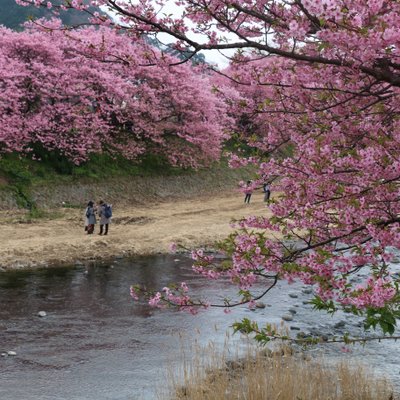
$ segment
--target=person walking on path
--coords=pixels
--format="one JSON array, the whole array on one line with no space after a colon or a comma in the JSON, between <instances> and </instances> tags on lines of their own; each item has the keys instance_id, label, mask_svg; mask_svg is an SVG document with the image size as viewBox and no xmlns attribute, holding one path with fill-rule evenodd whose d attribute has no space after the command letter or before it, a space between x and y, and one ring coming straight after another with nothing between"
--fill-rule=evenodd
<instances>
[{"instance_id":1,"label":"person walking on path","mask_svg":"<svg viewBox=\"0 0 400 400\"><path fill-rule=\"evenodd\" d=\"M250 202L251 196L253 192L252 184L251 180L248 180L244 190L245 196L244 203L245 203L249 204Z\"/></svg>"},{"instance_id":2,"label":"person walking on path","mask_svg":"<svg viewBox=\"0 0 400 400\"><path fill-rule=\"evenodd\" d=\"M93 201L89 201L85 212L86 221L85 222L85 229L88 235L89 234L93 234L94 230L94 227L96 223L96 217L95 213L94 202Z\"/></svg>"},{"instance_id":3,"label":"person walking on path","mask_svg":"<svg viewBox=\"0 0 400 400\"><path fill-rule=\"evenodd\" d=\"M102 200L100 200L98 204L99 204L98 211L98 215L100 219L100 230L99 235L103 235L103 230L105 235L109 234L108 233L109 225L111 221L112 212L111 209L111 205L109 205Z\"/></svg>"},{"instance_id":4,"label":"person walking on path","mask_svg":"<svg viewBox=\"0 0 400 400\"><path fill-rule=\"evenodd\" d=\"M264 183L263 187L264 197L264 202L269 202L271 193L270 186L271 185L267 182L268 183Z\"/></svg>"}]
</instances>

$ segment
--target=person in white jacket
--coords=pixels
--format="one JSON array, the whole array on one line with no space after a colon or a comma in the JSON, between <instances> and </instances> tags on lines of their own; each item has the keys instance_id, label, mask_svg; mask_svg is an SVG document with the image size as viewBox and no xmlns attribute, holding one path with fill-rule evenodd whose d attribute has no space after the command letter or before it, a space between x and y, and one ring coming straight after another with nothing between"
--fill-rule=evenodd
<instances>
[{"instance_id":1,"label":"person in white jacket","mask_svg":"<svg viewBox=\"0 0 400 400\"><path fill-rule=\"evenodd\" d=\"M94 202L93 201L89 201L87 205L87 207L85 211L85 230L88 234L92 234L94 230L94 227L96 223L96 217L95 213Z\"/></svg>"}]
</instances>

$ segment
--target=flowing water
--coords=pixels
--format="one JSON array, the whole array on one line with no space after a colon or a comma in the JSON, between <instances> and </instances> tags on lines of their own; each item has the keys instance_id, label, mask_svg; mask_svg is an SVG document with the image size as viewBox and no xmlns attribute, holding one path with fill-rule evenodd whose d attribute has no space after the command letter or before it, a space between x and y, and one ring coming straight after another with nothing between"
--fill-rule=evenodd
<instances>
[{"instance_id":1,"label":"flowing water","mask_svg":"<svg viewBox=\"0 0 400 400\"><path fill-rule=\"evenodd\" d=\"M211 309L196 316L174 310L155 310L145 304L133 302L129 294L130 283L141 283L153 288L161 288L169 282L187 281L197 295L210 297L217 301L234 293L227 283L208 282L194 276L190 269L191 261L181 256L159 256L118 261L108 265L92 265L0 274L0 352L15 351L17 355L0 357L0 400L117 400L156 399L165 386L168 372L175 370L182 359L182 347L197 342L204 344L211 341L222 347L230 325L244 316L263 322L278 323L291 306L297 310L293 321L288 323L293 329L320 334L342 334L346 329L361 334L360 319L339 313L333 317L312 311L307 301L312 294L302 292L302 286L279 283L265 300L268 307L251 311L243 306L227 315L219 309ZM388 375L396 385L399 376L398 343L388 342L349 347L352 353L341 353L339 344L318 349L333 360L341 355L366 362L376 371ZM48 314L41 319L38 315L39 310ZM234 335L235 341L240 340L240 335Z\"/></svg>"}]
</instances>

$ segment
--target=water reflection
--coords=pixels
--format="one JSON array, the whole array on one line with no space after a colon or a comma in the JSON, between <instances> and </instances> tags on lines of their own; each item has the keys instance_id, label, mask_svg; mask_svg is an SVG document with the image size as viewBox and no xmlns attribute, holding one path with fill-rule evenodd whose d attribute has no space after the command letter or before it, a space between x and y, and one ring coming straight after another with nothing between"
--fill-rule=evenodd
<instances>
[{"instance_id":1,"label":"water reflection","mask_svg":"<svg viewBox=\"0 0 400 400\"><path fill-rule=\"evenodd\" d=\"M164 286L168 283L188 278L193 279L190 270L190 260L174 261L176 257L161 256L149 258L139 258L133 262L128 260L108 265L90 265L86 267L49 269L32 272L14 272L0 275L0 299L3 305L0 311L0 335L1 351L15 350L18 356L1 358L0 395L1 400L30 399L130 399L154 399L154 381L163 381L165 368L179 353L179 334L204 326L204 321L208 321L212 332L212 322L222 321L222 330L229 326L220 311L214 319L207 317L194 318L190 315L173 310L158 312L143 304L134 303L129 294L130 283L140 283L157 288ZM38 318L37 313L42 310L48 314L45 318Z\"/></svg>"},{"instance_id":2,"label":"water reflection","mask_svg":"<svg viewBox=\"0 0 400 400\"><path fill-rule=\"evenodd\" d=\"M171 282L185 281L196 288L197 294L215 298L233 295L233 290L226 292L227 284L213 282L211 287L204 281L194 277L191 271L191 261L183 258L178 262L175 255L121 261L108 265L94 265L43 270L32 272L16 272L0 274L0 351L17 351L17 357L0 357L0 400L66 400L111 400L156 399L156 389L164 385L166 370L175 368L180 359L180 351L183 336L184 343L189 344L195 340L205 343L211 340L222 345L226 331L234 321L246 316L264 323L280 323L282 314L290 307L297 306L298 310L293 325L305 330L333 331L333 326L338 319L347 318L346 323L352 330L356 329L357 319L339 313L332 318L312 311L310 306L303 303L307 296L301 294L301 285L288 286L282 281L266 301L272 306L252 313L244 307L229 315L215 309L195 317L175 310L154 310L146 304L133 302L129 294L129 286L133 283L141 283L151 287L160 288ZM396 381L399 372L397 343L369 345L366 349L358 346L350 356L368 357L368 362L380 370L388 372ZM333 356L339 355L339 350L331 347L322 350ZM290 298L287 293L297 291L300 295L298 299ZM43 309L47 314L46 318L38 318L37 313Z\"/></svg>"}]
</instances>

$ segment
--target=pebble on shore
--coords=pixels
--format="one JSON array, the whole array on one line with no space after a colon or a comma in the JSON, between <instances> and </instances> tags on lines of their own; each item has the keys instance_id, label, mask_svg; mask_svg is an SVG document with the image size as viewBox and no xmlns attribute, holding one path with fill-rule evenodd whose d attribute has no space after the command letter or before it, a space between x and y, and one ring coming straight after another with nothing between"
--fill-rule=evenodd
<instances>
[{"instance_id":1,"label":"pebble on shore","mask_svg":"<svg viewBox=\"0 0 400 400\"><path fill-rule=\"evenodd\" d=\"M282 320L287 321L292 321L293 319L293 315L289 313L282 315Z\"/></svg>"}]
</instances>

